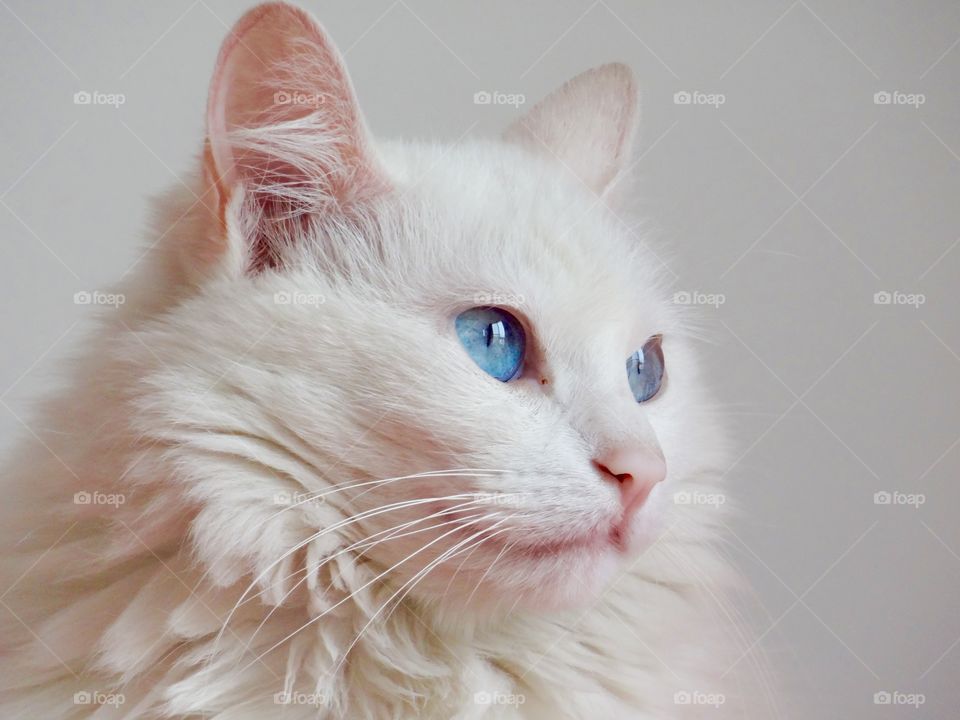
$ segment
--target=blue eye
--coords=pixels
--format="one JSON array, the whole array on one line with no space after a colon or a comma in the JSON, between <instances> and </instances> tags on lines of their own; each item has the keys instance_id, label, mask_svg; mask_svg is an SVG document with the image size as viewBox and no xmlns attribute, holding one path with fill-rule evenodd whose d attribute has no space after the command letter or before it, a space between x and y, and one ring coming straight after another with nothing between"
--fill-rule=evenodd
<instances>
[{"instance_id":1,"label":"blue eye","mask_svg":"<svg viewBox=\"0 0 960 720\"><path fill-rule=\"evenodd\" d=\"M512 379L518 374L521 367L525 350L525 333L519 321L507 311L494 307L474 307L461 313L455 320L455 328L460 341L474 362L485 372L504 383Z\"/></svg>"},{"instance_id":2,"label":"blue eye","mask_svg":"<svg viewBox=\"0 0 960 720\"><path fill-rule=\"evenodd\" d=\"M651 338L644 344L642 348L628 357L626 364L627 375L630 387L637 402L642 403L654 397L658 392L661 386L664 370L664 358L661 346L662 339L659 335Z\"/></svg>"}]
</instances>

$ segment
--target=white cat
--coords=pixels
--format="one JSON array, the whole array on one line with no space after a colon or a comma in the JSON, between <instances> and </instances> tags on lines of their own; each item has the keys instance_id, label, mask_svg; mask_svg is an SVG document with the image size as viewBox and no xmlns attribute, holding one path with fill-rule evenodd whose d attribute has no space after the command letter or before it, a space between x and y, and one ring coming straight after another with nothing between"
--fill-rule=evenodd
<instances>
[{"instance_id":1,"label":"white cat","mask_svg":"<svg viewBox=\"0 0 960 720\"><path fill-rule=\"evenodd\" d=\"M732 685L719 595L728 572L717 551L724 450L714 411L697 375L685 321L667 298L656 257L634 240L625 223L638 91L627 67L609 64L578 76L535 107L497 140L445 144L374 141L369 137L340 56L320 27L302 10L270 3L250 11L231 32L219 56L210 92L202 167L193 189L165 201L159 242L75 369L70 391L49 405L3 474L2 535L3 589L0 717L7 718L538 718L632 719L745 716Z\"/></svg>"}]
</instances>

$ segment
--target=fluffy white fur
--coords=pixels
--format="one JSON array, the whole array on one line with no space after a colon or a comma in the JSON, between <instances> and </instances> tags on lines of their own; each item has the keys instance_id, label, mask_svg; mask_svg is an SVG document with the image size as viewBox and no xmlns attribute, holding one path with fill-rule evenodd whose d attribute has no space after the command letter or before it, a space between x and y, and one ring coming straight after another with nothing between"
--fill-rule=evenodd
<instances>
[{"instance_id":1,"label":"fluffy white fur","mask_svg":"<svg viewBox=\"0 0 960 720\"><path fill-rule=\"evenodd\" d=\"M3 471L2 542L3 601L0 714L5 718L366 718L495 719L744 717L723 648L729 641L720 590L728 573L714 546L722 518L714 505L673 503L677 491L716 492L724 455L716 420L698 378L685 321L666 299L657 261L622 222L636 107L633 79L623 66L606 66L579 77L538 106L499 140L442 144L370 141L336 51L312 20L288 6L269 4L243 19L224 48L212 86L204 165L193 190L164 199L158 221L163 240L147 254L121 308L109 311L65 392L31 422L34 431ZM585 534L616 510L617 496L589 464L603 447L632 442L659 444L669 468L637 520L638 551L630 556L587 548L552 554L535 548ZM475 367L453 334L452 317L489 294L510 295L533 335L536 376L501 385ZM663 333L669 380L657 400L640 406L630 397L624 359L655 333ZM315 94L318 107L273 107L265 99L279 88ZM723 707L676 704L676 691L724 692ZM117 494L123 504L74 503L77 492ZM75 703L77 692L100 692L101 705ZM484 501L500 496L523 498L519 508Z\"/></svg>"}]
</instances>

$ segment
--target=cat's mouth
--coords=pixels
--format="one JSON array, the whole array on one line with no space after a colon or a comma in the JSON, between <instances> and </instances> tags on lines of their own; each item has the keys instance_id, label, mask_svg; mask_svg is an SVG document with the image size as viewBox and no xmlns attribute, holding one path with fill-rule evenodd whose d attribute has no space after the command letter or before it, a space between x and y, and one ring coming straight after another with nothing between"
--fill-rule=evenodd
<instances>
[{"instance_id":1,"label":"cat's mouth","mask_svg":"<svg viewBox=\"0 0 960 720\"><path fill-rule=\"evenodd\" d=\"M621 541L615 528L611 528L607 533L600 531L580 538L557 540L548 540L531 543L514 545L510 551L519 556L536 560L553 558L569 554L601 552L612 547L618 549Z\"/></svg>"},{"instance_id":2,"label":"cat's mouth","mask_svg":"<svg viewBox=\"0 0 960 720\"><path fill-rule=\"evenodd\" d=\"M447 541L451 546L464 548L466 559L453 564L440 592L446 594L449 588L462 586L469 602L481 597L494 604L506 597L517 597L518 601L541 609L549 607L577 607L592 598L594 590L605 585L631 557L644 551L653 539L658 512L631 513L621 506L618 512L611 508L603 513L585 508L582 520L574 517L547 523L547 517L530 518L495 515L479 517L471 509L441 504L436 507L437 515L452 525ZM457 576L467 579L458 584Z\"/></svg>"},{"instance_id":3,"label":"cat's mouth","mask_svg":"<svg viewBox=\"0 0 960 720\"><path fill-rule=\"evenodd\" d=\"M624 513L597 524L579 534L559 533L553 536L538 536L525 532L523 528L512 528L508 533L496 532L491 528L488 536L481 542L490 552L528 560L545 560L570 555L594 555L609 551L621 556L631 553L635 544L635 534L629 514ZM465 511L451 508L440 510L446 516L465 519L468 515ZM470 527L461 528L463 537L476 539L478 527L470 523Z\"/></svg>"},{"instance_id":4,"label":"cat's mouth","mask_svg":"<svg viewBox=\"0 0 960 720\"><path fill-rule=\"evenodd\" d=\"M628 536L617 523L612 522L571 538L567 536L556 538L545 537L541 538L519 537L507 535L491 535L485 543L489 551L495 555L506 556L528 561L550 560L568 556L594 556L605 552L626 553L629 547Z\"/></svg>"},{"instance_id":5,"label":"cat's mouth","mask_svg":"<svg viewBox=\"0 0 960 720\"><path fill-rule=\"evenodd\" d=\"M513 544L509 551L523 557L534 559L546 559L571 554L590 554L611 551L619 555L630 554L634 546L632 529L621 520L617 520L604 527L599 528L585 535L570 539L551 540L547 539L530 542L520 542Z\"/></svg>"}]
</instances>

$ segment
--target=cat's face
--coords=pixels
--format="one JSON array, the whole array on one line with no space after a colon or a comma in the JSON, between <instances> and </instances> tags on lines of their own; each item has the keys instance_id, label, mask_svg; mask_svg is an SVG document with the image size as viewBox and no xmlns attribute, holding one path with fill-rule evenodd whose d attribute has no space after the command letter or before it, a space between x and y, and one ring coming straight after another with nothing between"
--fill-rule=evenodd
<instances>
[{"instance_id":1,"label":"cat's face","mask_svg":"<svg viewBox=\"0 0 960 720\"><path fill-rule=\"evenodd\" d=\"M204 404L216 404L214 416L248 439L263 472L243 481L262 505L251 509L250 494L222 492L196 492L207 505L197 518L196 537L213 544L231 510L243 526L229 544L264 574L303 552L309 566L349 548L401 593L475 604L558 606L592 599L616 571L654 543L670 522L673 492L694 466L692 444L706 432L696 412L696 379L683 329L658 280L661 264L610 208L611 189L625 165L635 118L635 92L628 71L613 65L585 74L539 105L497 142L470 142L454 148L414 143L370 144L339 60L318 28L297 10L276 6L242 21L223 51L212 89L207 165L224 234L187 249L204 268L201 292L181 308L190 328L217 328L213 336L195 338L193 368L204 355L236 355L237 366ZM303 68L278 78L252 67L287 59L292 46ZM308 112L268 101L275 91L321 98Z\"/></svg>"}]
</instances>

